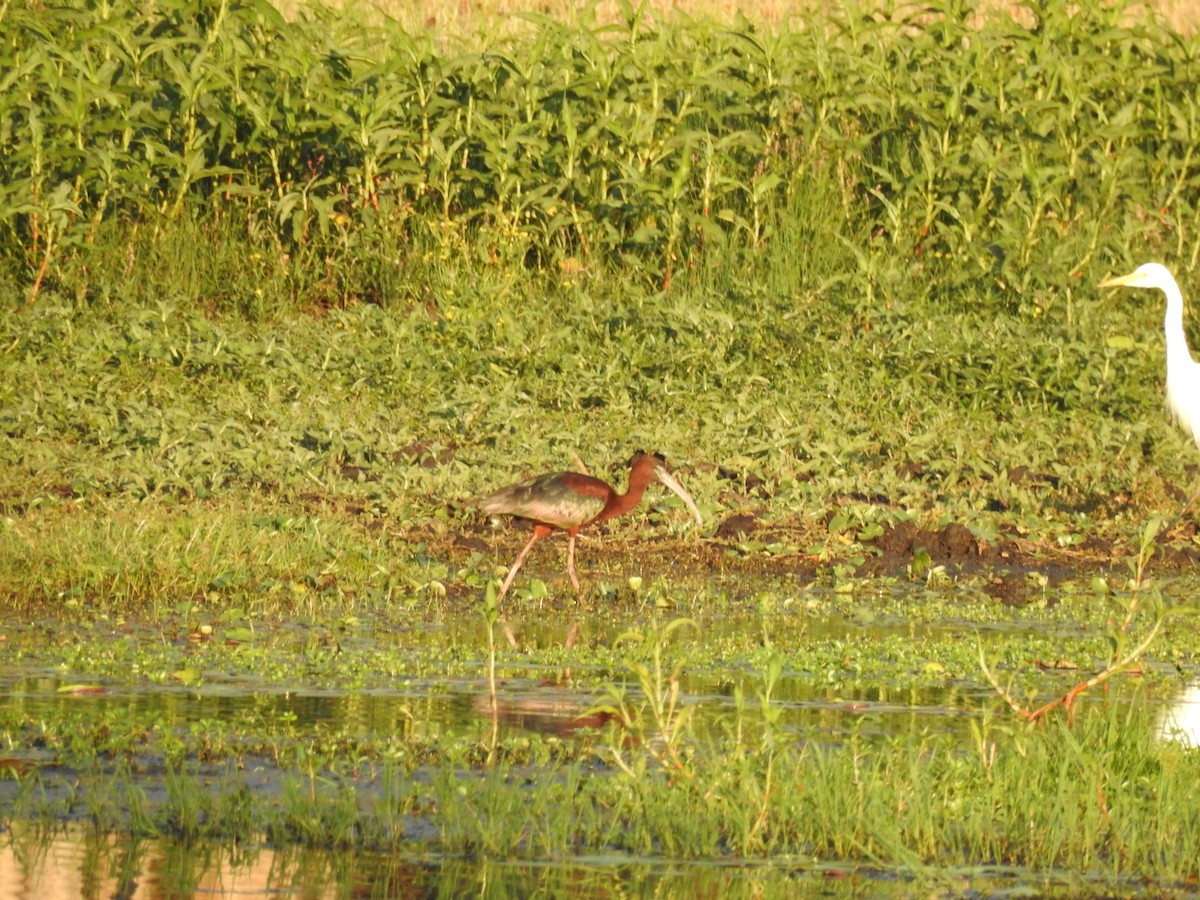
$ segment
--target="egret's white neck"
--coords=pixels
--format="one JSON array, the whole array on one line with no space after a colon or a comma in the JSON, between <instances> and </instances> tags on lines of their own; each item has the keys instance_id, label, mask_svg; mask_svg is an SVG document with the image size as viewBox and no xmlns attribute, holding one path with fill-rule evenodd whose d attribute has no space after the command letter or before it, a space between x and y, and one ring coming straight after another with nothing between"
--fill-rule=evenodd
<instances>
[{"instance_id":1,"label":"egret's white neck","mask_svg":"<svg viewBox=\"0 0 1200 900\"><path fill-rule=\"evenodd\" d=\"M1193 362L1187 345L1183 325L1183 298L1177 286L1172 285L1168 288L1163 288L1167 301L1167 305L1164 326L1166 341L1166 353L1168 369L1177 364Z\"/></svg>"}]
</instances>

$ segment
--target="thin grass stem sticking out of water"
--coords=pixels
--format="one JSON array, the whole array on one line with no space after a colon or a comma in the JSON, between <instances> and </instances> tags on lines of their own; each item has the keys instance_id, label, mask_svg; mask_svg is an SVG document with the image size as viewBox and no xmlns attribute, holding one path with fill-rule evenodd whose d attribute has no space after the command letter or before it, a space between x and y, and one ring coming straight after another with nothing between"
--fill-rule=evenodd
<instances>
[{"instance_id":1,"label":"thin grass stem sticking out of water","mask_svg":"<svg viewBox=\"0 0 1200 900\"><path fill-rule=\"evenodd\" d=\"M1108 621L1107 631L1111 654L1105 667L1065 692L1037 706L1031 706L1015 697L1010 688L1002 685L986 658L981 644L977 642L980 667L986 679L1014 713L1030 723L1041 723L1054 709L1062 708L1068 725L1073 721L1078 697L1118 675L1133 671L1158 638L1165 624L1173 617L1198 614L1195 607L1167 607L1160 588L1147 578L1147 569L1156 547L1156 540L1162 529L1162 520L1154 516L1140 531L1137 549L1130 563L1131 575L1128 592L1114 592L1112 599L1113 609ZM1151 615L1144 631L1132 644L1130 631L1141 615L1147 612Z\"/></svg>"}]
</instances>

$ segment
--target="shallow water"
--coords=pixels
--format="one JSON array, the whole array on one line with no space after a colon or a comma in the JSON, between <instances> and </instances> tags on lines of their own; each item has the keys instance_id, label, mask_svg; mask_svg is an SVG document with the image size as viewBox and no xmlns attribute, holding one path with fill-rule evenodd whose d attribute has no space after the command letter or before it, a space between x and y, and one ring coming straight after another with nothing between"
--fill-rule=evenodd
<instances>
[{"instance_id":1,"label":"shallow water","mask_svg":"<svg viewBox=\"0 0 1200 900\"><path fill-rule=\"evenodd\" d=\"M245 848L96 834L79 827L49 835L19 830L0 836L0 895L8 900L70 900L98 898L231 897L295 897L299 898L476 896L491 898L570 895L579 898L646 896L681 897L735 897L791 896L908 898L973 897L1068 897L1114 889L1135 892L1139 885L1061 873L1038 874L1015 868L944 869L915 872L787 859L764 863L726 862L720 863L659 859L634 860L616 856L525 862L454 858L415 854L389 854L264 847Z\"/></svg>"},{"instance_id":2,"label":"shallow water","mask_svg":"<svg viewBox=\"0 0 1200 900\"><path fill-rule=\"evenodd\" d=\"M492 720L478 615L415 624L403 631L382 627L347 637L341 655L351 660L380 647L391 647L399 659L418 659L398 676L368 674L349 686L325 686L320 671L286 679L238 667L238 649L193 672L195 684L154 678L124 669L99 675L85 668L48 665L55 634L46 628L8 629L8 651L17 650L24 661L0 665L0 715L9 720L50 721L67 717L89 721L147 721L182 734L210 723L237 723L249 731L285 721L294 733L321 727L356 735L391 735L429 742L478 735ZM865 622L853 617L714 616L698 623L696 643L703 647L720 641L729 651L685 665L679 676L681 703L693 708L693 726L700 737L735 717L751 726L762 719L757 695L764 687L761 665L748 661L766 641L832 649L820 663L784 667L770 694L779 730L800 742L838 743L849 734L883 738L942 732L968 737L971 720L993 713L1001 704L972 661L963 677L943 672L938 660L947 643L979 640L985 647L1058 633L1055 645L1067 648L1081 636L1077 624L1022 622L920 621L875 615ZM574 621L527 615L513 620L520 648L503 650L498 671L498 714L501 737L530 732L563 737L590 723L588 709L608 698L601 686L619 682L636 699L642 690L629 673L601 667L584 648L562 649ZM630 624L597 616L583 628L592 646L612 646ZM280 629L267 654L304 656L306 633L290 624ZM1080 703L1111 702L1138 688L1137 679L1112 682L1110 691L1083 694ZM1056 692L1079 681L1079 670L1049 666L1039 675ZM449 647L457 647L460 661L451 673L419 657ZM158 631L125 625L119 639L143 646L162 640ZM1197 714L1187 699L1171 722L1183 726ZM892 670L874 656L912 652ZM1160 691L1164 705L1175 700L1172 691ZM178 638L186 657L194 649Z\"/></svg>"},{"instance_id":3,"label":"shallow water","mask_svg":"<svg viewBox=\"0 0 1200 900\"><path fill-rule=\"evenodd\" d=\"M1183 746L1193 748L1200 747L1200 683L1196 683L1174 693L1158 715L1158 733L1160 738L1177 742Z\"/></svg>"},{"instance_id":4,"label":"shallow water","mask_svg":"<svg viewBox=\"0 0 1200 900\"><path fill-rule=\"evenodd\" d=\"M67 710L99 719L111 714L153 715L159 721L179 729L207 721L235 721L252 715L271 722L288 718L299 730L323 724L359 731L441 737L465 731L474 734L481 719L489 717L487 685L483 680L413 680L400 689L378 689L352 692L333 690L285 690L265 684L206 684L196 687L101 684L79 687L73 679L11 672L0 674L0 709L38 718L51 718ZM830 687L803 675L780 678L772 700L782 712L780 728L798 736L810 736L816 730L831 738L869 723L868 732L900 733L915 729L959 729L958 719L977 714L995 699L988 689L977 685L914 687L854 686ZM558 734L569 721L585 713L598 699L596 691L529 678L502 679L498 694L504 728ZM684 702L698 707L700 727L734 711L736 686L748 699L744 716L755 719L755 677L709 673L681 677Z\"/></svg>"},{"instance_id":5,"label":"shallow water","mask_svg":"<svg viewBox=\"0 0 1200 900\"><path fill-rule=\"evenodd\" d=\"M912 873L802 860L778 860L769 865L616 858L508 862L288 848L186 845L163 838L144 840L84 831L88 807L76 793L79 773L57 765L53 747L0 752L4 762L46 767L40 790L72 811L43 833L16 830L0 836L0 897L54 900L58 897L263 896L399 896L474 893L482 896L579 895L745 896L807 894L826 896L1065 896L1113 884L1074 875L995 869ZM137 672L53 664L54 628L7 627L9 660L0 667L0 713L10 721L154 721L155 727L182 734L211 722L287 723L298 734L321 727L356 735L401 735L416 739L479 738L491 718L478 614L403 627L367 627L344 637L339 652L353 661L382 646L415 663L400 677L367 672L352 686L325 686L321 669L293 681L238 668L236 647L222 666L200 666L192 684L152 679ZM747 660L765 644L830 648L835 665L786 666L771 693L780 733L799 743L838 744L849 735L892 740L942 731L969 740L970 723L995 712L999 700L976 670L968 677L943 674L939 661L945 643L978 639L987 647L1057 635L1065 657L1087 630L1069 622L920 620L850 613L836 616L712 616L699 623L700 645L720 643L726 650L688 665L680 675L681 702L693 706L696 735L723 728L733 716L755 723L762 666ZM579 653L561 650L572 623L567 617L513 616L518 649L504 648L497 698L501 736L540 734L566 739L596 721L588 716L603 683L624 677L627 690L638 696L636 681L605 668L582 647ZM244 769L222 761L196 769L207 791L243 786L256 796L279 797L287 771L251 758ZM1160 690L1162 733L1196 719L1200 689ZM166 772L160 759L137 758L118 777L136 779L150 803L162 799ZM591 646L610 647L633 623L600 615L583 626ZM289 624L274 638L280 653L306 654L312 636ZM118 639L146 645L163 640L158 630L125 624ZM904 677L893 676L872 657L881 645L903 657ZM1131 692L1132 678L1081 702L1112 702ZM1046 682L1069 687L1082 673L1050 665ZM409 837L436 847L428 822L413 820ZM0 777L0 803L14 802L18 779ZM449 653L453 666L422 659L422 648ZM86 773L85 783L115 779L112 767ZM185 635L175 642L191 654Z\"/></svg>"},{"instance_id":6,"label":"shallow water","mask_svg":"<svg viewBox=\"0 0 1200 900\"><path fill-rule=\"evenodd\" d=\"M187 683L128 670L101 674L83 664L51 665L56 634L48 628L8 628L8 651L18 650L24 661L0 665L0 713L47 720L66 712L98 718L112 714L151 716L169 728L184 729L205 721L291 722L295 728L330 727L435 740L462 733L476 734L481 717L489 715L479 615L465 615L411 624L402 630L380 627L343 638L341 656L352 661L380 648L412 662L394 676L365 674L353 686L327 686L320 672L282 678L240 668L237 649L215 664L190 661L185 638L174 637L193 678ZM744 716L755 717L756 692L763 687L761 666L746 661L770 640L786 650L798 646L833 647L822 664L784 668L772 692L772 701L782 713L778 726L802 739L834 739L848 731L897 734L923 730L967 732L966 719L995 707L997 697L971 662L966 677L942 673L937 655L947 642L980 640L986 646L1028 635L1061 634L1064 646L1080 636L1078 625L958 620L917 621L896 616L836 617L726 615L708 617L696 627L696 644L720 643L725 649L715 658L687 663L679 676L683 703L695 706L700 729L735 712L740 694ZM593 662L584 644L610 646L636 622L614 620L604 615L574 620L528 613L512 618L519 649L503 648L498 674L504 728L555 732L598 700L602 684L622 681L635 696L639 690L627 674ZM302 658L312 636L289 623L272 634L271 652ZM160 631L126 625L110 638L143 647L163 640ZM912 658L897 663L904 677L897 677L874 657L880 646L912 652ZM458 648L458 666L448 674L432 654L447 647ZM585 636L575 650L562 649L567 636L580 620ZM1066 670L1043 676L1069 686L1076 673ZM931 673L914 686L912 670L928 666Z\"/></svg>"}]
</instances>

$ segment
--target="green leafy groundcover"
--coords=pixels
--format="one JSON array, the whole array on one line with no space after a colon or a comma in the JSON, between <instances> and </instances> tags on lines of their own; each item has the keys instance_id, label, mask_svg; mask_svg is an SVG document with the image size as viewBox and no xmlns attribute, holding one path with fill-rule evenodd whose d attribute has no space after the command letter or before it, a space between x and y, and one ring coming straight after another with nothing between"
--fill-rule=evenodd
<instances>
[{"instance_id":1,"label":"green leafy groundcover","mask_svg":"<svg viewBox=\"0 0 1200 900\"><path fill-rule=\"evenodd\" d=\"M513 36L446 43L315 6L291 23L260 3L8 4L0 17L0 252L0 287L13 312L2 324L4 491L13 510L64 497L210 497L227 489L348 496L372 514L408 514L581 456L592 469L615 478L634 449L663 450L712 504L810 521L848 510L842 526L919 515L926 526L962 521L985 539L1006 532L1072 548L1092 533L1126 536L1126 515L1172 508L1193 479L1193 453L1160 416L1158 300L1092 290L1101 276L1151 255L1173 264L1186 286L1193 250L1193 44L1121 9L1025 10L1033 25L972 15L959 3L912 13L831 14L775 31L633 16L618 26L533 19Z\"/></svg>"}]
</instances>

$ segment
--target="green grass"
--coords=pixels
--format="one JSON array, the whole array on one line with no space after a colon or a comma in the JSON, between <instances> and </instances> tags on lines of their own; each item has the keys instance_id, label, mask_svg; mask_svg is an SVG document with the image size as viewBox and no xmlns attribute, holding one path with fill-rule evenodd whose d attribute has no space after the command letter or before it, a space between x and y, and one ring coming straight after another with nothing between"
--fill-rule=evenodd
<instances>
[{"instance_id":1,"label":"green grass","mask_svg":"<svg viewBox=\"0 0 1200 900\"><path fill-rule=\"evenodd\" d=\"M1014 866L1045 874L1074 871L1108 879L1147 877L1160 884L1197 879L1194 790L1197 756L1157 743L1136 707L1089 708L1071 729L1060 723L1024 732L983 718L973 750L945 733L879 740L852 731L841 743L770 741L730 720L725 736L691 741L680 765L664 768L644 749L614 733L611 748L635 760L628 775L597 761L540 759L534 771L526 763L503 760L481 771L459 750L414 778L389 763L327 768L331 757L318 754L313 776L283 774L280 790L248 802L236 768L217 776L187 765L169 769L165 794L148 802L139 793L139 777L123 767L80 768L70 805L102 827L198 840L268 838L271 842L368 850L433 849L449 855L480 854L491 858L546 859L616 853L636 858L845 861L915 872L955 866ZM28 776L8 815L22 819L63 813L58 774ZM440 835L432 844L413 831L425 819Z\"/></svg>"},{"instance_id":2,"label":"green grass","mask_svg":"<svg viewBox=\"0 0 1200 900\"><path fill-rule=\"evenodd\" d=\"M637 449L659 450L674 462L707 516L709 536L730 513L747 510L801 530L800 550L823 546L835 556L859 556L870 547L843 543L822 524L836 517L855 526L912 519L929 528L957 521L988 537L1022 538L1052 554L1093 537L1124 542L1150 513L1172 514L1195 478L1195 450L1161 410L1159 312L1113 296L1088 301L1098 308L1075 328L1050 328L1047 320L960 311L881 310L867 320L833 318L829 306L759 289L740 293L677 289L664 295L599 284L592 291L539 290L524 277L510 285L459 282L443 313L389 311L367 305L250 325L233 316L203 316L169 304L153 309L36 305L3 321L0 498L8 514L0 531L0 591L14 603L76 595L103 603L176 602L200 595L214 581L323 581L332 567L337 589L360 597L396 583L409 544L440 547L481 520L455 503L536 471L570 467L575 452L598 474L621 483L623 462ZM1138 330L1134 349L1112 349L1104 340L1127 325Z\"/></svg>"},{"instance_id":3,"label":"green grass","mask_svg":"<svg viewBox=\"0 0 1200 900\"><path fill-rule=\"evenodd\" d=\"M1058 590L1054 609L1003 610L964 585L881 598L878 582L859 595L759 582L758 615L741 599L700 588L690 600L681 582L647 589L646 604L666 601L696 613L697 627L620 599L601 609L539 610L519 591L506 611L522 645L497 649L501 709L518 716L556 705L563 723L586 712L589 698L617 719L599 731L554 732L505 724L498 739L488 735L485 634L479 614L464 616L436 598L410 608L386 605L348 615L344 599L324 598L310 617L272 618L247 602L253 590L213 596L145 621L68 606L61 618L5 625L0 672L25 673L0 707L6 827L86 821L91 828L174 840L242 842L528 860L605 856L753 862L771 859L877 867L935 881L952 867L1014 866L1037 878L1097 877L1106 886L1141 877L1160 884L1196 878L1192 828L1197 754L1157 740L1149 706L1194 667L1195 632L1170 626L1140 680L1118 679L1108 700L1088 695L1069 726L1059 717L1032 728L980 705L974 631L1018 697L1065 691L1082 672L1038 670L1035 659L1089 670L1106 659L1105 604L1080 587ZM582 621L588 638L569 650L561 644L569 623ZM537 684L568 665L574 673L557 688Z\"/></svg>"},{"instance_id":4,"label":"green grass","mask_svg":"<svg viewBox=\"0 0 1200 900\"><path fill-rule=\"evenodd\" d=\"M41 121L38 140L9 146L0 250L13 314L4 320L0 498L22 516L62 501L99 507L126 534L144 517L156 543L133 551L171 559L189 551L194 502L250 497L248 519L265 503L289 516L312 494L347 541L376 543L380 523L403 532L447 502L579 456L606 475L638 448L663 450L707 501L710 517L749 505L776 521L961 521L982 535L1019 534L1046 548L1125 538L1149 513L1168 511L1196 477L1192 448L1161 416L1158 304L1092 290L1103 273L1149 255L1168 260L1188 283L1190 44L1114 11L1043 14L1034 32L1001 17L972 26L954 5L919 20L832 16L806 31L731 30L684 20L653 29L633 17L623 29L539 20L528 33L450 56L385 24L365 35L350 12L286 24L261 5L215 4L201 8L10 9L0 23L15 85L0 113L12 136ZM78 589L80 579L48 562L0 589L10 596L51 597ZM241 527L206 521L214 546L246 544ZM268 577L300 579L312 566L275 556ZM10 573L30 547L20 528L5 533ZM75 557L69 530L40 541L50 556ZM178 88L148 106L142 94L159 75ZM341 583L362 592L371 576L358 569ZM100 68L102 89L71 73Z\"/></svg>"}]
</instances>

